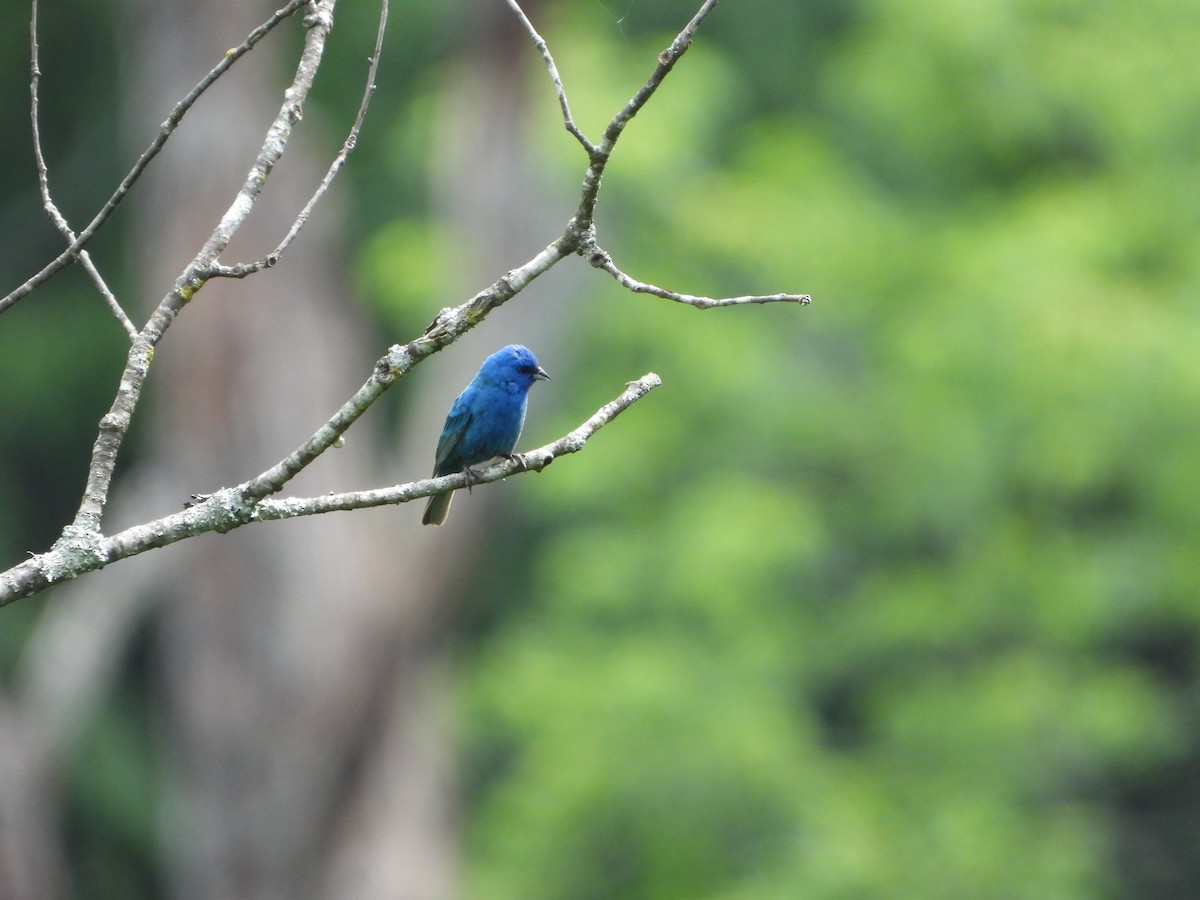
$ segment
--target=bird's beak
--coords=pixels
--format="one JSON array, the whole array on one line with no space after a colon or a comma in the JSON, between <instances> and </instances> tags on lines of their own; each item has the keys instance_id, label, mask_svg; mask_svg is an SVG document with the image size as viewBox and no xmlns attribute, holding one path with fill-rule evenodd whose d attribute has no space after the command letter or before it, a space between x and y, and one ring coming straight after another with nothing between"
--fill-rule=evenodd
<instances>
[{"instance_id":1,"label":"bird's beak","mask_svg":"<svg viewBox=\"0 0 1200 900\"><path fill-rule=\"evenodd\" d=\"M546 371L539 366L533 376L533 380L542 380L549 381L550 377Z\"/></svg>"}]
</instances>

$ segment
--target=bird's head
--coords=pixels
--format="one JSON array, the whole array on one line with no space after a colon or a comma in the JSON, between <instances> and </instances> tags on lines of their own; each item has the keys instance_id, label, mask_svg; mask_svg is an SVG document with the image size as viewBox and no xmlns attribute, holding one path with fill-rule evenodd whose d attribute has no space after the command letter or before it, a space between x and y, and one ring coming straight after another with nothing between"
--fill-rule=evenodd
<instances>
[{"instance_id":1,"label":"bird's head","mask_svg":"<svg viewBox=\"0 0 1200 900\"><path fill-rule=\"evenodd\" d=\"M534 354L524 346L513 344L505 347L488 357L480 371L500 381L513 382L526 389L535 381L550 380L549 375L540 367Z\"/></svg>"}]
</instances>

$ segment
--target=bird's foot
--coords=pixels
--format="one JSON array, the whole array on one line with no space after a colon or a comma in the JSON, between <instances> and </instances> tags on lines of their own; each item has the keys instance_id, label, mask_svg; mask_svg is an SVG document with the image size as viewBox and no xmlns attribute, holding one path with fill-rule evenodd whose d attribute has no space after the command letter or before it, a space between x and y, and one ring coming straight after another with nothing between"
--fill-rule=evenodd
<instances>
[{"instance_id":1,"label":"bird's foot","mask_svg":"<svg viewBox=\"0 0 1200 900\"><path fill-rule=\"evenodd\" d=\"M464 466L463 472L467 479L466 485L469 495L471 492L472 485L479 482L479 476L477 472L469 466Z\"/></svg>"},{"instance_id":2,"label":"bird's foot","mask_svg":"<svg viewBox=\"0 0 1200 900\"><path fill-rule=\"evenodd\" d=\"M519 471L528 471L528 464L524 455L519 453L513 453L506 456L507 460L516 464Z\"/></svg>"}]
</instances>

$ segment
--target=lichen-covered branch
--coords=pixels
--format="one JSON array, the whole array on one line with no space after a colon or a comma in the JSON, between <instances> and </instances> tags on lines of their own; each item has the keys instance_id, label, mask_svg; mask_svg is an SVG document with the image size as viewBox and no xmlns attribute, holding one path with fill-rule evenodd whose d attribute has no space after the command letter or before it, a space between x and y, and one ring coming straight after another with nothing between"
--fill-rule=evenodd
<instances>
[{"instance_id":1,"label":"lichen-covered branch","mask_svg":"<svg viewBox=\"0 0 1200 900\"><path fill-rule=\"evenodd\" d=\"M306 36L304 48L292 82L285 91L282 107L270 126L261 149L235 199L197 255L186 267L133 342L115 399L108 413L102 418L95 443L84 494L73 524L76 534L99 531L119 450L132 420L156 346L181 310L212 275L211 268L249 215L273 167L282 156L294 126L300 120L303 105L320 64L327 36L332 28L335 0L322 0L310 4L310 12L305 18Z\"/></svg>"},{"instance_id":2,"label":"lichen-covered branch","mask_svg":"<svg viewBox=\"0 0 1200 900\"><path fill-rule=\"evenodd\" d=\"M247 524L385 505L395 505L467 486L467 476L461 473L437 478L430 478L380 489L302 498L254 499L246 485L219 490L183 510L148 523L137 525L108 537L68 530L68 535L47 552L36 555L0 575L0 606L100 568L110 563L198 535L213 532L225 533ZM546 445L477 470L470 484L477 486L528 471L540 471L561 456L580 451L596 432L662 383L658 375L650 373L627 385L625 390L571 432Z\"/></svg>"}]
</instances>

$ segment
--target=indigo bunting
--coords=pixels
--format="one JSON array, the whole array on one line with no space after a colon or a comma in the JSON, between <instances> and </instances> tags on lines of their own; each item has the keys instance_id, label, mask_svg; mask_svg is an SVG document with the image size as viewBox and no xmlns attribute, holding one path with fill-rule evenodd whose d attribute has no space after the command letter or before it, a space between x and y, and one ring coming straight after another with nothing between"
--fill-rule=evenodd
<instances>
[{"instance_id":1,"label":"indigo bunting","mask_svg":"<svg viewBox=\"0 0 1200 900\"><path fill-rule=\"evenodd\" d=\"M513 344L507 346L486 358L475 377L456 399L449 412L437 445L433 478L464 471L470 476L472 466L497 457L511 455L521 432L526 414L528 390L536 380L549 380L549 376L539 365L533 353L523 346ZM447 519L453 491L429 497L422 523L440 525Z\"/></svg>"}]
</instances>

